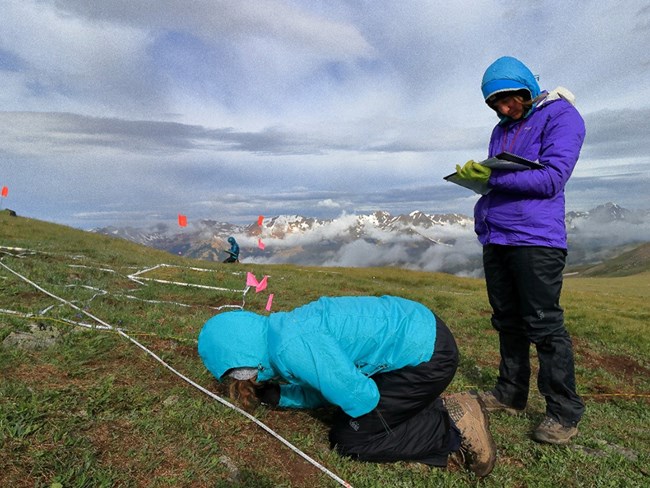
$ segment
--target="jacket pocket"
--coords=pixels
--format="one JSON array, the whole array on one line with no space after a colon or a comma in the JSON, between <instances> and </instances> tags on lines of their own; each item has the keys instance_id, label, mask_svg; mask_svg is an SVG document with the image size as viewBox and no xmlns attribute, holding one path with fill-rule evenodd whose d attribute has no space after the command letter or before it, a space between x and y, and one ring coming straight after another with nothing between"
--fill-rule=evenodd
<instances>
[{"instance_id":1,"label":"jacket pocket","mask_svg":"<svg viewBox=\"0 0 650 488\"><path fill-rule=\"evenodd\" d=\"M382 371L386 369L389 366L386 364L378 364L361 362L356 364L357 369L359 369L365 376L369 377Z\"/></svg>"}]
</instances>

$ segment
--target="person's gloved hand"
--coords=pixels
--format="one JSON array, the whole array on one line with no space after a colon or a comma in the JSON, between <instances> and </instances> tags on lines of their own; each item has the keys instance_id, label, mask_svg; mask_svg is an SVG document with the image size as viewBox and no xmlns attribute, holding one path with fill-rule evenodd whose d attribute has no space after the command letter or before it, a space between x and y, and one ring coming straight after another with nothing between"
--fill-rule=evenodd
<instances>
[{"instance_id":1,"label":"person's gloved hand","mask_svg":"<svg viewBox=\"0 0 650 488\"><path fill-rule=\"evenodd\" d=\"M280 385L273 383L262 383L255 387L255 393L261 403L270 406L275 407L279 404L280 396Z\"/></svg>"},{"instance_id":2,"label":"person's gloved hand","mask_svg":"<svg viewBox=\"0 0 650 488\"><path fill-rule=\"evenodd\" d=\"M461 165L456 165L456 169L457 173L461 178L465 179L476 180L485 183L489 180L491 173L491 169L476 162L470 159L461 169Z\"/></svg>"}]
</instances>

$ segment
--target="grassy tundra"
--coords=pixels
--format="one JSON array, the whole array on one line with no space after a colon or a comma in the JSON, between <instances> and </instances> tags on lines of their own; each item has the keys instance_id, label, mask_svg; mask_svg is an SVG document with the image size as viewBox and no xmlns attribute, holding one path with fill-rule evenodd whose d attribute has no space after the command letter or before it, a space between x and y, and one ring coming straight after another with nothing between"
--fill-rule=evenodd
<instances>
[{"instance_id":1,"label":"grassy tundra","mask_svg":"<svg viewBox=\"0 0 650 488\"><path fill-rule=\"evenodd\" d=\"M225 305L244 305L245 309L264 314L269 292L274 294L273 311L288 310L324 295L396 295L422 302L442 316L456 335L462 357L459 371L449 390L488 389L497 377L498 340L489 323L490 313L482 280L388 268L357 269L210 263L192 261L120 240L0 213L0 280L0 341L10 338L0 349L0 485L16 487L79 487L122 486L145 487L309 487L334 486L338 484L247 419L184 382L128 340L115 332L83 328L70 322L95 323L86 312L115 327L119 327L186 376L219 395L227 393L203 367L196 353L196 337L204 321ZM530 440L530 433L543 416L543 400L534 392L526 414L519 417L493 414L491 424L499 451L496 469L480 485L490 487L650 486L650 333L650 273L647 259L633 266L633 275L618 277L567 278L563 298L567 326L574 338L578 390L588 405L576 443L567 447L540 445ZM355 487L476 486L480 482L464 471L440 470L410 463L364 464L337 457L327 446L327 424L332 409L313 411L272 411L261 408L254 413L262 422ZM246 271L269 276L267 290L243 293ZM53 341L33 348L8 345L22 331L28 338L41 334ZM53 294L74 304L78 309L57 301L10 271L18 273ZM163 263L171 265L141 273L139 283L127 276ZM158 282L153 279L202 285L209 288L191 287Z\"/></svg>"}]
</instances>

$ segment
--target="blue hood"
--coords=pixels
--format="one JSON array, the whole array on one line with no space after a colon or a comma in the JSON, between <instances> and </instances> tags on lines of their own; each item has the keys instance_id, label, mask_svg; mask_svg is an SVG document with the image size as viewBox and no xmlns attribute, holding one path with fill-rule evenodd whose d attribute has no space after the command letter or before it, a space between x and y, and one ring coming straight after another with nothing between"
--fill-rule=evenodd
<instances>
[{"instance_id":1,"label":"blue hood","mask_svg":"<svg viewBox=\"0 0 650 488\"><path fill-rule=\"evenodd\" d=\"M251 312L243 311L221 313L209 319L202 328L198 338L198 352L206 368L220 381L225 372L231 368L244 367L257 368L261 371L271 372L268 349L268 318Z\"/></svg>"},{"instance_id":2,"label":"blue hood","mask_svg":"<svg viewBox=\"0 0 650 488\"><path fill-rule=\"evenodd\" d=\"M502 92L525 89L529 91L531 99L535 99L540 93L540 87L535 77L528 67L516 58L506 56L498 59L491 64L486 70L483 76L481 87L484 98L486 100L493 95Z\"/></svg>"}]
</instances>

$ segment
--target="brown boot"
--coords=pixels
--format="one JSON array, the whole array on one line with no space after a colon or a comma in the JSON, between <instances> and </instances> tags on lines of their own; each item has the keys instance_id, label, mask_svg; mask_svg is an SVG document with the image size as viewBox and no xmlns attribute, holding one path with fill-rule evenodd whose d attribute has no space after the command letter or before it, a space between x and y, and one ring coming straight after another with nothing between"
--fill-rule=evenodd
<instances>
[{"instance_id":1,"label":"brown boot","mask_svg":"<svg viewBox=\"0 0 650 488\"><path fill-rule=\"evenodd\" d=\"M492 390L479 393L479 396L483 402L487 411L490 412L503 412L507 413L511 415L517 415L523 413L526 409L520 409L512 407L498 400Z\"/></svg>"},{"instance_id":2,"label":"brown boot","mask_svg":"<svg viewBox=\"0 0 650 488\"><path fill-rule=\"evenodd\" d=\"M489 422L485 408L480 399L474 392L450 394L444 398L445 404L450 417L458 428L461 434L461 444L460 451L453 455L457 463L459 461L479 477L487 476L492 470L496 461L496 447L489 429Z\"/></svg>"},{"instance_id":3,"label":"brown boot","mask_svg":"<svg viewBox=\"0 0 650 488\"><path fill-rule=\"evenodd\" d=\"M578 429L574 426L570 426L566 427L556 420L548 416L546 416L533 433L532 438L539 442L562 445L570 442L570 440L578 434Z\"/></svg>"}]
</instances>

